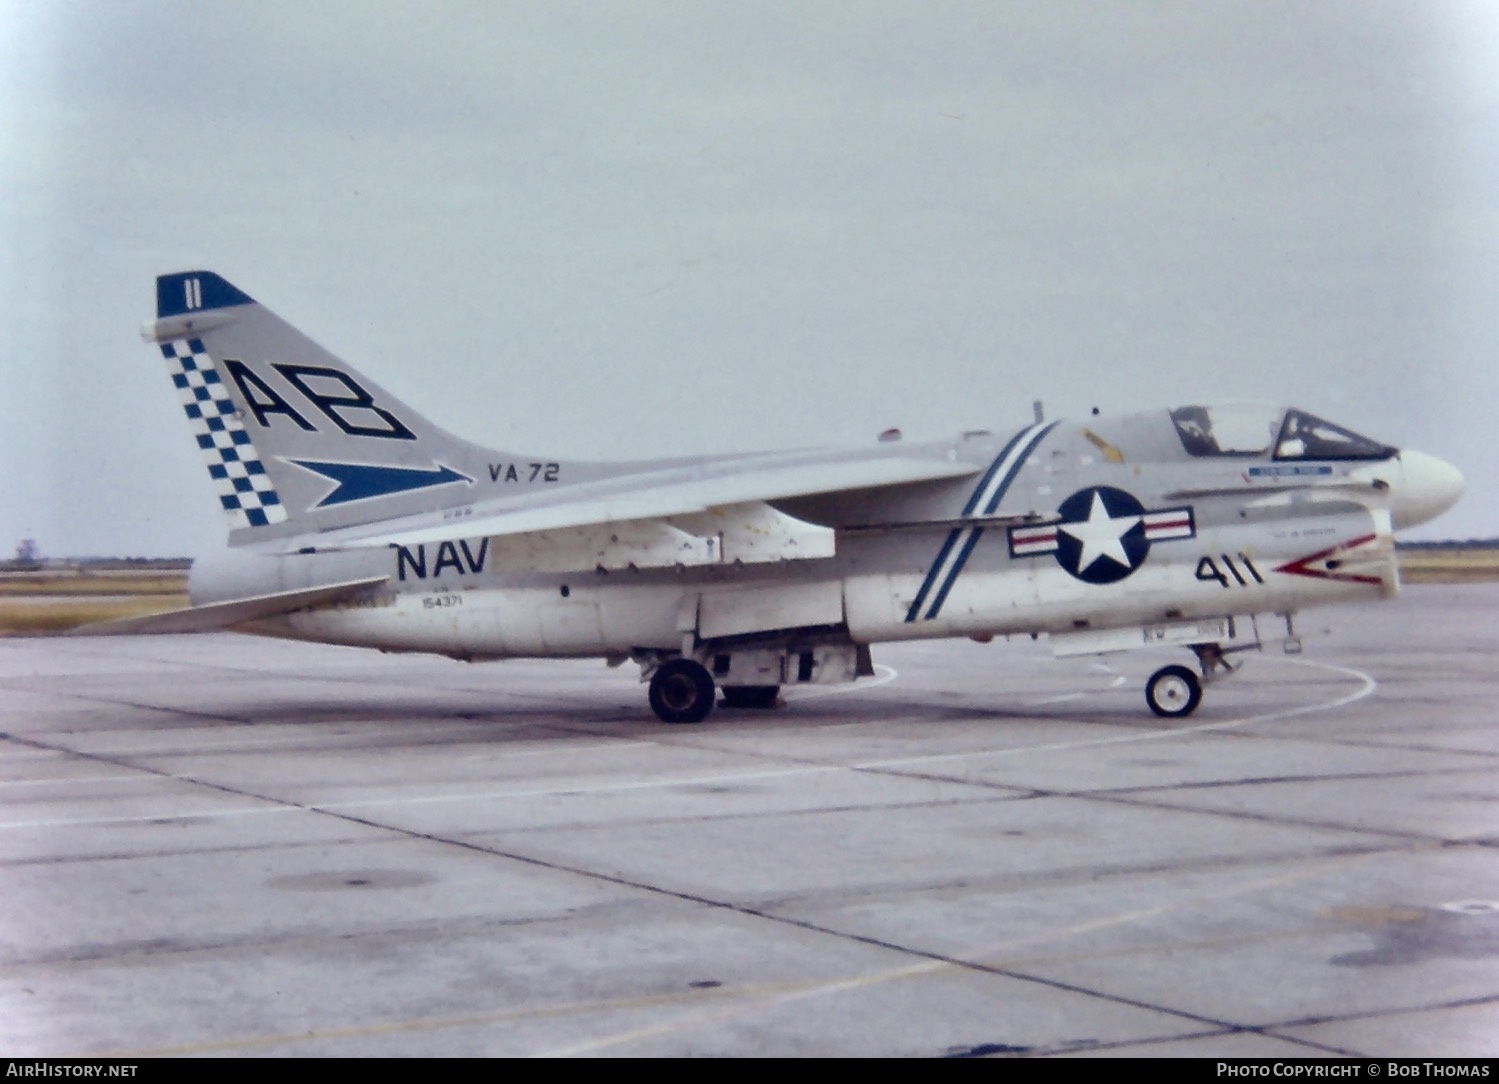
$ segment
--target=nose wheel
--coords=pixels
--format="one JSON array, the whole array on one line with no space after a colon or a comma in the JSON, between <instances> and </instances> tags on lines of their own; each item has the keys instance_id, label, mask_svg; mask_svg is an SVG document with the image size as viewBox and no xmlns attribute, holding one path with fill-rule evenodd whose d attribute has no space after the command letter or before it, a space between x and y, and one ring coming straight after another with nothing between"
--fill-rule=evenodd
<instances>
[{"instance_id":1,"label":"nose wheel","mask_svg":"<svg viewBox=\"0 0 1499 1084\"><path fill-rule=\"evenodd\" d=\"M1191 715L1199 706L1202 696L1202 683L1195 673L1185 666L1173 665L1161 668L1152 675L1146 685L1146 699L1150 708L1157 716L1169 718L1183 718Z\"/></svg>"}]
</instances>

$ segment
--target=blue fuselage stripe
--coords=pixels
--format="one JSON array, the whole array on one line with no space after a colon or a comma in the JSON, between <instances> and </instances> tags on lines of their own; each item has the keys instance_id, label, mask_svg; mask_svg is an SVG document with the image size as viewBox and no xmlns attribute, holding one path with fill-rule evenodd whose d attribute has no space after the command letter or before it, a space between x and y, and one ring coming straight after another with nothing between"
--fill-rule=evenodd
<instances>
[{"instance_id":1,"label":"blue fuselage stripe","mask_svg":"<svg viewBox=\"0 0 1499 1084\"><path fill-rule=\"evenodd\" d=\"M1036 439L1029 444L1020 455L1016 456L998 487L984 507L982 514L987 515L994 514L1003 498L1018 474L1023 467L1030 452L1036 443L1047 434L1045 430L1036 435Z\"/></svg>"},{"instance_id":2,"label":"blue fuselage stripe","mask_svg":"<svg viewBox=\"0 0 1499 1084\"><path fill-rule=\"evenodd\" d=\"M945 580L940 590L935 597L926 615L926 619L930 620L936 617L956 581L958 576L984 531L982 527L968 528L969 536L962 548L952 572Z\"/></svg>"},{"instance_id":3,"label":"blue fuselage stripe","mask_svg":"<svg viewBox=\"0 0 1499 1084\"><path fill-rule=\"evenodd\" d=\"M959 528L951 531L939 552L922 586L907 612L906 622L914 622L932 586L948 556L965 528Z\"/></svg>"},{"instance_id":4,"label":"blue fuselage stripe","mask_svg":"<svg viewBox=\"0 0 1499 1084\"><path fill-rule=\"evenodd\" d=\"M974 514L983 496L994 478L1014 450L1034 427L1017 433L996 457L964 507L962 515L966 517Z\"/></svg>"},{"instance_id":5,"label":"blue fuselage stripe","mask_svg":"<svg viewBox=\"0 0 1499 1084\"><path fill-rule=\"evenodd\" d=\"M949 533L904 619L909 623L921 618L930 620L936 617L983 533L983 527L974 525L956 528ZM982 508L982 515L993 515L1031 453L1058 423L1043 425L1033 426L1016 434L995 459L970 497L962 513L966 519ZM940 581L930 606L923 615L923 606Z\"/></svg>"}]
</instances>

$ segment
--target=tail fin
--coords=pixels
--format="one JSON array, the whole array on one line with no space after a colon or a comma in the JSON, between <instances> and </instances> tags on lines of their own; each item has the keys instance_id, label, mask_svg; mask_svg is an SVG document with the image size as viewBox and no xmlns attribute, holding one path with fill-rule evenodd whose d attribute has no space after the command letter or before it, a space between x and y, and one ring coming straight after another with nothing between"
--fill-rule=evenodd
<instances>
[{"instance_id":1,"label":"tail fin","mask_svg":"<svg viewBox=\"0 0 1499 1084\"><path fill-rule=\"evenodd\" d=\"M145 337L159 345L230 523L230 544L276 538L431 511L465 503L492 453L448 434L316 344L218 275L203 270L161 276L157 281L157 320L146 328Z\"/></svg>"}]
</instances>

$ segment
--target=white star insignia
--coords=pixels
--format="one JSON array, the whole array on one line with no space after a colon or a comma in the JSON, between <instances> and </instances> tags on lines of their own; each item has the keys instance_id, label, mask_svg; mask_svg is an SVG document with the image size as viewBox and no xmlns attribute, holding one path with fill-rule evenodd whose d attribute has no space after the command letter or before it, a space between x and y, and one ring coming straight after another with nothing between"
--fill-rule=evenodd
<instances>
[{"instance_id":1,"label":"white star insignia","mask_svg":"<svg viewBox=\"0 0 1499 1084\"><path fill-rule=\"evenodd\" d=\"M1106 557L1127 569L1132 567L1121 540L1142 518L1137 515L1111 518L1100 494L1095 490L1088 520L1079 522L1058 524L1059 529L1080 542L1082 546L1077 569L1078 574L1084 572L1101 558Z\"/></svg>"}]
</instances>

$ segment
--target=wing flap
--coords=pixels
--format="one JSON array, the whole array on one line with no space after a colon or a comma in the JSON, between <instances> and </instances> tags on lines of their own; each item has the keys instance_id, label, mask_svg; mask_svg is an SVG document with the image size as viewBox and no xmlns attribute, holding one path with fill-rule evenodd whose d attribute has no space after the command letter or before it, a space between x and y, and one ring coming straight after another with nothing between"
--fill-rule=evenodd
<instances>
[{"instance_id":1,"label":"wing flap","mask_svg":"<svg viewBox=\"0 0 1499 1084\"><path fill-rule=\"evenodd\" d=\"M719 508L714 508L697 515L672 518L673 525L697 535L716 540L720 562L749 564L825 558L835 555L835 533L832 529L809 523L786 514L761 501Z\"/></svg>"},{"instance_id":2,"label":"wing flap","mask_svg":"<svg viewBox=\"0 0 1499 1084\"><path fill-rule=\"evenodd\" d=\"M319 587L274 593L140 617L81 626L64 634L71 636L89 636L194 633L229 629L247 622L280 615L340 600L386 582L387 577L381 576Z\"/></svg>"},{"instance_id":3,"label":"wing flap","mask_svg":"<svg viewBox=\"0 0 1499 1084\"><path fill-rule=\"evenodd\" d=\"M510 574L685 567L740 563L753 564L832 557L835 550L834 531L796 519L758 501L687 516L595 524L486 538L488 564L495 570Z\"/></svg>"},{"instance_id":4,"label":"wing flap","mask_svg":"<svg viewBox=\"0 0 1499 1084\"><path fill-rule=\"evenodd\" d=\"M495 570L510 573L551 573L592 570L612 571L628 568L656 568L712 564L718 561L716 541L682 530L658 519L563 528L494 537L487 540L490 563Z\"/></svg>"}]
</instances>

